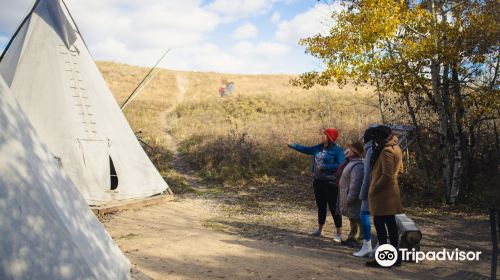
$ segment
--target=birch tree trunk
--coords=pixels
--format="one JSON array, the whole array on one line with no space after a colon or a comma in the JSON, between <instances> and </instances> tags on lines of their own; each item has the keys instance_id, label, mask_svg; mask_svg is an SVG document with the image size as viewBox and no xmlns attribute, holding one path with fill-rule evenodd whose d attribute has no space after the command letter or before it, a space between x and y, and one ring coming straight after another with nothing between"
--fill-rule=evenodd
<instances>
[{"instance_id":1,"label":"birch tree trunk","mask_svg":"<svg viewBox=\"0 0 500 280\"><path fill-rule=\"evenodd\" d=\"M443 178L445 186L445 190L446 198L447 202L450 202L451 184L451 171L448 144L449 143L448 136L448 119L446 111L440 89L440 71L441 67L438 61L433 59L431 66L432 91L432 95L437 108L437 112L439 125L438 129L439 135L439 155L440 155Z\"/></svg>"},{"instance_id":2,"label":"birch tree trunk","mask_svg":"<svg viewBox=\"0 0 500 280\"><path fill-rule=\"evenodd\" d=\"M438 126L439 138L439 153L442 164L442 171L445 188L446 199L447 203L451 203L452 179L452 172L449 143L449 117L446 104L449 102L445 98L444 85L447 78L447 67L442 67L439 56L437 53L431 61L430 70L431 70L432 94L433 99L436 105L439 127ZM438 1L434 0L430 0L426 3L428 4L428 9L432 15L432 19L434 28L434 32L433 36L435 41L434 46L436 51L438 50L441 43L440 38L437 33L437 26L438 20L436 8L436 4ZM443 71L443 83L441 83L441 68Z\"/></svg>"}]
</instances>

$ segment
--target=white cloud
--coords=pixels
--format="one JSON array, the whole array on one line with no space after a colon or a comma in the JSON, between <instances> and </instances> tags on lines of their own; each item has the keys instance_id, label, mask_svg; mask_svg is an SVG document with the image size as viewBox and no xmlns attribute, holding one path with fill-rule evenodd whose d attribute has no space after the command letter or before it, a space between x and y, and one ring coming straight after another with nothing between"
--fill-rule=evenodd
<instances>
[{"instance_id":1,"label":"white cloud","mask_svg":"<svg viewBox=\"0 0 500 280\"><path fill-rule=\"evenodd\" d=\"M317 4L305 12L297 15L293 19L280 21L277 26L276 38L281 41L285 41L297 43L300 39L316 35L317 34L321 34L325 35L329 33L329 28L333 25L331 15L335 11L340 11L343 7L337 3L332 5L322 4Z\"/></svg>"},{"instance_id":2,"label":"white cloud","mask_svg":"<svg viewBox=\"0 0 500 280\"><path fill-rule=\"evenodd\" d=\"M247 41L241 41L228 49L224 49L214 44L209 43L182 49L174 49L165 59L164 67L182 70L213 71L227 73L248 73L252 74L271 73L287 73L291 71L286 59L282 59L290 52L289 46L274 42L259 42L255 43Z\"/></svg>"},{"instance_id":3,"label":"white cloud","mask_svg":"<svg viewBox=\"0 0 500 280\"><path fill-rule=\"evenodd\" d=\"M212 71L228 73L249 73L253 74L268 73L288 73L291 71L286 56L290 51L290 47L284 44L273 42L260 42L254 43L246 41L238 42L238 43L226 50L212 43L204 43L183 48L175 48L166 56L161 66L170 69L205 71ZM127 49L126 44L110 39L95 45L92 50L95 57L100 57L105 56L107 60L150 66L157 60L164 50L151 48L131 51Z\"/></svg>"},{"instance_id":4,"label":"white cloud","mask_svg":"<svg viewBox=\"0 0 500 280\"><path fill-rule=\"evenodd\" d=\"M139 28L169 28L174 27L181 30L199 32L212 31L220 22L219 16L201 7L197 1L156 1L155 5L142 5L136 16L137 23Z\"/></svg>"},{"instance_id":5,"label":"white cloud","mask_svg":"<svg viewBox=\"0 0 500 280\"><path fill-rule=\"evenodd\" d=\"M290 47L281 43L271 42L259 42L255 43L247 41L241 41L230 48L226 50L214 44L205 44L184 49L176 49L172 51L171 55L167 56L164 66L170 68L183 70L212 71L227 73L249 73L253 74L268 73L290 73L290 67L287 63L286 56L290 51Z\"/></svg>"},{"instance_id":6,"label":"white cloud","mask_svg":"<svg viewBox=\"0 0 500 280\"><path fill-rule=\"evenodd\" d=\"M281 14L277 12L274 12L271 17L271 22L276 24L277 23L281 20Z\"/></svg>"},{"instance_id":7,"label":"white cloud","mask_svg":"<svg viewBox=\"0 0 500 280\"><path fill-rule=\"evenodd\" d=\"M186 54L186 50L203 52L204 48L198 46L208 46L210 42L210 33L221 25L221 16L204 6L201 0L144 0L140 1L132 0L89 0L85 1L67 0L68 6L81 30L84 37L94 58L98 60L111 60L138 65L152 65L166 49L173 49L165 59L163 65L181 66L180 62L174 65L170 62L182 60L184 65L192 66L191 70L206 69L207 61L197 54L185 55L181 58L173 57L175 53Z\"/></svg>"},{"instance_id":8,"label":"white cloud","mask_svg":"<svg viewBox=\"0 0 500 280\"><path fill-rule=\"evenodd\" d=\"M236 43L233 48L236 54L243 56L249 56L247 55L254 56L263 56L267 57L272 56L281 56L285 55L289 52L290 48L288 45L283 44L275 42L261 42L255 43L247 41L243 41Z\"/></svg>"},{"instance_id":9,"label":"white cloud","mask_svg":"<svg viewBox=\"0 0 500 280\"><path fill-rule=\"evenodd\" d=\"M258 31L255 25L254 25L250 23L246 23L242 25L233 33L233 38L237 40L240 40L253 38L257 36L258 35Z\"/></svg>"},{"instance_id":10,"label":"white cloud","mask_svg":"<svg viewBox=\"0 0 500 280\"><path fill-rule=\"evenodd\" d=\"M240 57L223 50L215 44L208 43L199 46L195 46L184 49L177 49L172 52L172 59L167 58L166 65L170 68L185 70L210 71L223 72L227 73L232 72L239 72L247 66L244 57Z\"/></svg>"},{"instance_id":11,"label":"white cloud","mask_svg":"<svg viewBox=\"0 0 500 280\"><path fill-rule=\"evenodd\" d=\"M201 6L198 0L173 0L169 1L155 0L134 1L130 0L111 0L107 1L95 0L80 1L70 0L68 5L88 41L101 43L111 38L119 42L127 42L126 47L130 49L157 48L183 47L202 42L208 32L213 31L220 23L220 17L214 13Z\"/></svg>"},{"instance_id":12,"label":"white cloud","mask_svg":"<svg viewBox=\"0 0 500 280\"><path fill-rule=\"evenodd\" d=\"M210 3L206 0L105 0L88 0L84 1L66 0L67 4L81 31L94 58L98 60L110 60L137 65L152 65L166 49L173 48L162 64L162 67L186 70L244 73L276 73L299 72L305 60L303 53L294 42L271 40L258 38L266 32L257 30L256 26L246 22L246 18L262 15L270 12L277 2L290 4L292 0L215 0ZM6 43L26 12L32 4L33 0L7 1L0 10L0 50ZM230 30L231 26L223 26L229 23L228 16L236 15L232 23L237 29L233 35L237 42L231 45L231 41L220 40L221 32L216 29L223 27ZM274 13L274 21L283 23L279 13Z\"/></svg>"},{"instance_id":13,"label":"white cloud","mask_svg":"<svg viewBox=\"0 0 500 280\"><path fill-rule=\"evenodd\" d=\"M237 19L245 18L262 14L270 11L275 1L271 0L216 0L209 5L209 9L215 12L223 17L225 21L233 21Z\"/></svg>"},{"instance_id":14,"label":"white cloud","mask_svg":"<svg viewBox=\"0 0 500 280\"><path fill-rule=\"evenodd\" d=\"M260 42L254 43L246 50L240 45L230 46L226 49L211 41L210 33L223 24L224 19L214 9L214 5L221 2L216 1L210 6L203 6L201 0L144 0L139 2L132 0L110 0L106 1L94 0L81 1L69 0L68 5L88 42L93 55L97 59L104 59L142 65L152 65L166 48L173 48L162 64L163 67L186 70L252 73L271 73L278 70L276 65L283 65L282 59L284 54L288 53L290 47L284 44L276 42ZM262 13L273 1L257 1L236 1L240 6L242 14L249 15L253 13ZM257 27L250 23L243 23L232 36L238 40L246 40L254 38L258 35ZM281 71L285 73L287 68L283 66Z\"/></svg>"}]
</instances>

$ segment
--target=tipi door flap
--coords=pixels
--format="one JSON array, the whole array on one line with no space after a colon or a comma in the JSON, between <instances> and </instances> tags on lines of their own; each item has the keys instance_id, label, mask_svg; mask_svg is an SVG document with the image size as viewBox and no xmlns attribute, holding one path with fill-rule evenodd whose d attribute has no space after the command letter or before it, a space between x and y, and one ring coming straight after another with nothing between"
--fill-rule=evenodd
<instances>
[{"instance_id":1,"label":"tipi door flap","mask_svg":"<svg viewBox=\"0 0 500 280\"><path fill-rule=\"evenodd\" d=\"M91 188L95 191L105 191L110 189L110 177L109 154L108 142L104 140L87 140L79 139L78 142L82 153L82 157L85 174L85 178L92 187Z\"/></svg>"}]
</instances>

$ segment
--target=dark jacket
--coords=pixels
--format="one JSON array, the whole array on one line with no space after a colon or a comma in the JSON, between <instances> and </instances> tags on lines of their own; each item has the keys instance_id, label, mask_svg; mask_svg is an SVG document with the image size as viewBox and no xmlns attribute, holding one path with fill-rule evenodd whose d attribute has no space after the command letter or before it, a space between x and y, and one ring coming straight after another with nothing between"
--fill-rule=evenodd
<instances>
[{"instance_id":1,"label":"dark jacket","mask_svg":"<svg viewBox=\"0 0 500 280\"><path fill-rule=\"evenodd\" d=\"M359 197L360 200L362 201L361 206L361 211L364 211L369 212L368 193L370 182L371 165L372 149L372 142L371 141L367 143L366 143L364 148L365 148L364 170L364 174L363 181L360 192Z\"/></svg>"}]
</instances>

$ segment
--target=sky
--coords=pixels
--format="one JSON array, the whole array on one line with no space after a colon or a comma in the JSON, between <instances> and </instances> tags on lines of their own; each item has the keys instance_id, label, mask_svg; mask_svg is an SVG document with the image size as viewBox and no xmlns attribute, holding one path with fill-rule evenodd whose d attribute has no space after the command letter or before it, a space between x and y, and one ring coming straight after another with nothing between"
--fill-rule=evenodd
<instances>
[{"instance_id":1,"label":"sky","mask_svg":"<svg viewBox=\"0 0 500 280\"><path fill-rule=\"evenodd\" d=\"M172 49L162 63L160 67L181 70L252 74L295 74L315 70L321 70L322 66L319 61L305 53L305 48L297 43L300 39L318 34L327 34L332 23L331 16L332 12L339 9L338 4L327 4L323 1L309 0L139 0L65 0L83 36L94 59L113 61L135 65L152 66L167 49ZM27 12L33 4L35 0L0 0L0 50L3 50L9 39Z\"/></svg>"}]
</instances>

